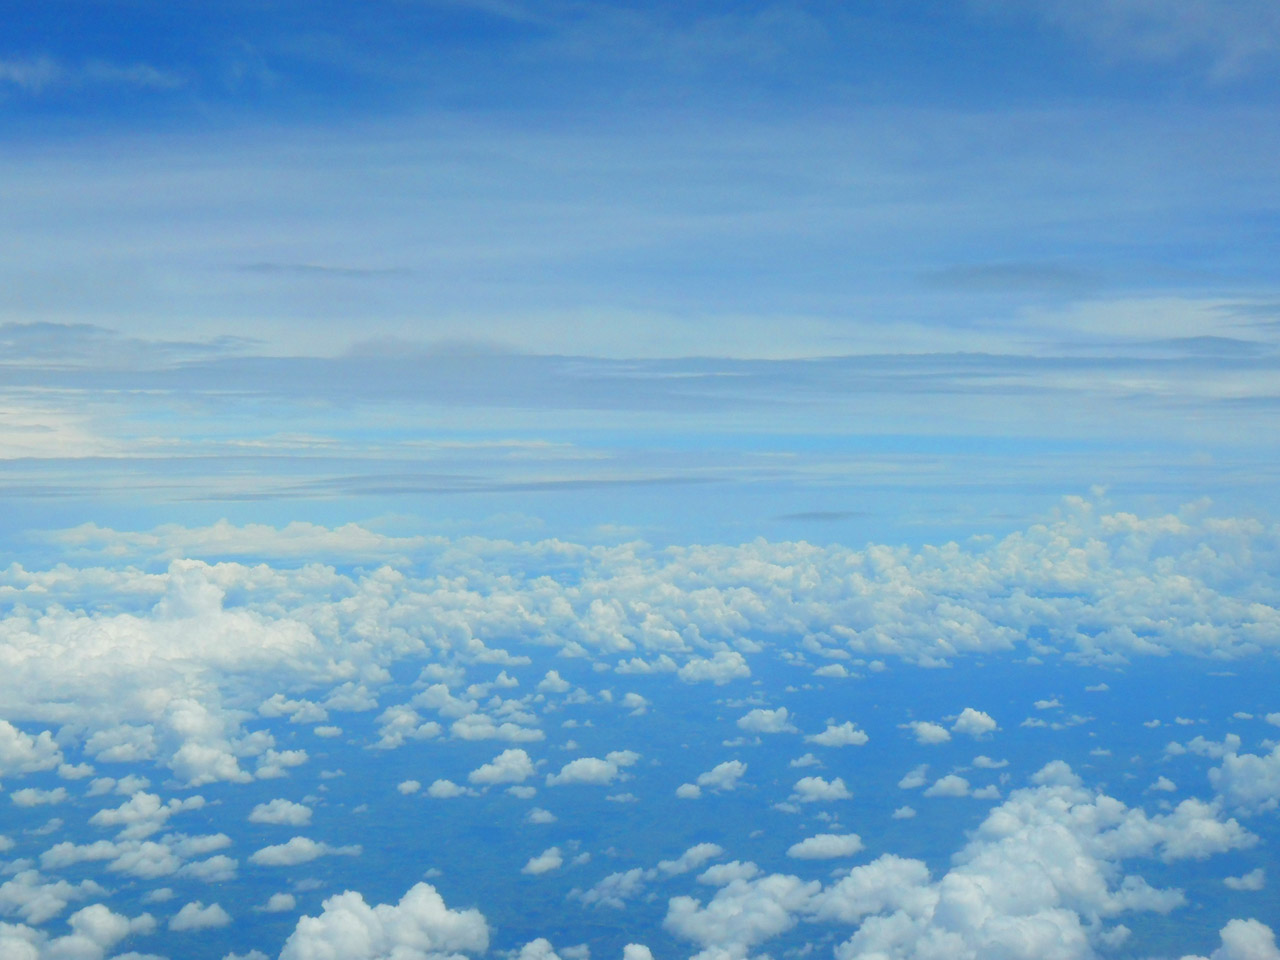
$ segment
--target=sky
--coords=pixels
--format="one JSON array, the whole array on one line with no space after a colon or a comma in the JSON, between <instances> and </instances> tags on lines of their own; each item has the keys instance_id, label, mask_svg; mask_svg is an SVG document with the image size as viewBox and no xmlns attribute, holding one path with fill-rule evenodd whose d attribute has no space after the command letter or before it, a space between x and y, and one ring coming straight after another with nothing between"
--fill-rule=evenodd
<instances>
[{"instance_id":1,"label":"sky","mask_svg":"<svg viewBox=\"0 0 1280 960\"><path fill-rule=\"evenodd\" d=\"M1276 960L1280 675L1280 443L1280 9L1270 0L1018 0L640 3L483 0L165 4L148 0L0 4L0 533L0 955L25 960L427 960L488 955L521 960L1096 958Z\"/></svg>"}]
</instances>

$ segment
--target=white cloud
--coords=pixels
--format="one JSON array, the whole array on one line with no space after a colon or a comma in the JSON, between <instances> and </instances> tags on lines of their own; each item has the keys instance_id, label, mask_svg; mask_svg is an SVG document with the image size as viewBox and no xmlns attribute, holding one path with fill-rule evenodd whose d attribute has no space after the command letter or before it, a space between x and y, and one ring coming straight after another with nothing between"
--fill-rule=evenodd
<instances>
[{"instance_id":1,"label":"white cloud","mask_svg":"<svg viewBox=\"0 0 1280 960\"><path fill-rule=\"evenodd\" d=\"M1230 806L1249 812L1275 810L1280 803L1280 745L1276 745L1267 755L1239 754L1230 748L1221 753L1221 766L1209 770L1209 781ZM1231 748L1239 745L1237 737ZM1218 751L1204 751L1211 755Z\"/></svg>"},{"instance_id":2,"label":"white cloud","mask_svg":"<svg viewBox=\"0 0 1280 960\"><path fill-rule=\"evenodd\" d=\"M744 656L737 651L720 650L710 658L695 657L688 660L677 672L678 678L686 683L709 682L718 685L723 685L735 679L747 678L752 674Z\"/></svg>"},{"instance_id":3,"label":"white cloud","mask_svg":"<svg viewBox=\"0 0 1280 960\"><path fill-rule=\"evenodd\" d=\"M436 779L427 789L428 796L439 799L448 799L468 795L471 791L447 779Z\"/></svg>"},{"instance_id":4,"label":"white cloud","mask_svg":"<svg viewBox=\"0 0 1280 960\"><path fill-rule=\"evenodd\" d=\"M914 734L918 743L929 745L944 743L951 739L951 734L947 729L933 722L921 721L915 721L902 725L906 728L911 730Z\"/></svg>"},{"instance_id":5,"label":"white cloud","mask_svg":"<svg viewBox=\"0 0 1280 960\"><path fill-rule=\"evenodd\" d=\"M540 875L560 868L563 863L563 857L560 848L553 846L542 853L529 859L522 869L522 873L532 875Z\"/></svg>"},{"instance_id":6,"label":"white cloud","mask_svg":"<svg viewBox=\"0 0 1280 960\"><path fill-rule=\"evenodd\" d=\"M169 921L168 928L174 931L196 931L226 926L232 923L232 918L219 904L215 903L205 906L200 900L185 904Z\"/></svg>"},{"instance_id":7,"label":"white cloud","mask_svg":"<svg viewBox=\"0 0 1280 960\"><path fill-rule=\"evenodd\" d=\"M0 720L0 777L51 769L64 762L62 754L49 731L45 730L33 736L24 732L5 720Z\"/></svg>"},{"instance_id":8,"label":"white cloud","mask_svg":"<svg viewBox=\"0 0 1280 960\"><path fill-rule=\"evenodd\" d=\"M525 817L525 822L532 824L547 824L557 822L556 816L549 811L538 807L534 807L528 811Z\"/></svg>"},{"instance_id":9,"label":"white cloud","mask_svg":"<svg viewBox=\"0 0 1280 960\"><path fill-rule=\"evenodd\" d=\"M523 749L513 748L504 751L491 761L472 771L468 776L469 783L485 785L520 783L534 775L535 771L530 757Z\"/></svg>"},{"instance_id":10,"label":"white cloud","mask_svg":"<svg viewBox=\"0 0 1280 960\"><path fill-rule=\"evenodd\" d=\"M948 774L939 779L935 783L925 790L923 795L929 797L962 797L970 794L970 784L966 779L954 774Z\"/></svg>"},{"instance_id":11,"label":"white cloud","mask_svg":"<svg viewBox=\"0 0 1280 960\"><path fill-rule=\"evenodd\" d=\"M639 756L631 751L615 751L608 754L605 759L593 757L582 757L564 764L559 773L547 775L546 782L548 786L571 784L584 784L605 785L613 783L619 776L622 768L634 764Z\"/></svg>"},{"instance_id":12,"label":"white cloud","mask_svg":"<svg viewBox=\"0 0 1280 960\"><path fill-rule=\"evenodd\" d=\"M670 899L663 927L676 936L697 943L712 956L746 957L752 947L793 927L797 921L796 912L804 907L821 886L817 881L805 882L794 876L772 874L750 880L736 879L721 887L706 905L693 897L679 896Z\"/></svg>"},{"instance_id":13,"label":"white cloud","mask_svg":"<svg viewBox=\"0 0 1280 960\"><path fill-rule=\"evenodd\" d=\"M1263 868L1259 867L1239 877L1225 877L1222 882L1230 889L1237 891L1257 891L1263 889L1265 885L1265 872Z\"/></svg>"},{"instance_id":14,"label":"white cloud","mask_svg":"<svg viewBox=\"0 0 1280 960\"><path fill-rule=\"evenodd\" d=\"M255 864L271 866L292 866L311 861L325 855L341 855L356 856L361 853L361 847L357 845L335 847L300 836L295 836L284 844L272 845L257 850L248 858Z\"/></svg>"},{"instance_id":15,"label":"white cloud","mask_svg":"<svg viewBox=\"0 0 1280 960\"><path fill-rule=\"evenodd\" d=\"M283 798L276 798L269 801L257 804L249 814L248 820L255 823L276 824L295 826L303 826L309 823L312 815L312 810L304 804L293 802Z\"/></svg>"},{"instance_id":16,"label":"white cloud","mask_svg":"<svg viewBox=\"0 0 1280 960\"><path fill-rule=\"evenodd\" d=\"M372 960L394 956L398 960L431 960L453 954L483 954L489 945L489 927L482 914L474 909L459 911L449 909L433 886L419 882L405 893L397 905L379 904L370 907L358 892L347 891L324 900L319 917L301 917L281 951L280 960Z\"/></svg>"},{"instance_id":17,"label":"white cloud","mask_svg":"<svg viewBox=\"0 0 1280 960\"><path fill-rule=\"evenodd\" d=\"M863 849L863 842L857 834L819 834L791 845L786 852L788 856L800 859L828 859L852 856Z\"/></svg>"},{"instance_id":18,"label":"white cloud","mask_svg":"<svg viewBox=\"0 0 1280 960\"><path fill-rule=\"evenodd\" d=\"M843 779L838 777L828 781L821 777L811 776L800 779L795 783L793 798L801 802L828 802L837 800L850 799L852 795L845 785Z\"/></svg>"},{"instance_id":19,"label":"white cloud","mask_svg":"<svg viewBox=\"0 0 1280 960\"><path fill-rule=\"evenodd\" d=\"M1208 960L1280 960L1280 950L1276 946L1274 934L1270 927L1254 919L1232 919L1220 931L1221 946L1211 954ZM1207 960L1204 958L1187 955L1181 960Z\"/></svg>"},{"instance_id":20,"label":"white cloud","mask_svg":"<svg viewBox=\"0 0 1280 960\"><path fill-rule=\"evenodd\" d=\"M718 844L703 842L692 846L684 851L679 858L672 860L666 860L658 862L657 869L660 873L668 876L681 875L698 869L709 861L723 855L724 851Z\"/></svg>"},{"instance_id":21,"label":"white cloud","mask_svg":"<svg viewBox=\"0 0 1280 960\"><path fill-rule=\"evenodd\" d=\"M774 734L788 732L797 732L797 728L790 721L787 707L783 706L773 710L760 708L753 709L738 719L737 726L741 729L749 732Z\"/></svg>"},{"instance_id":22,"label":"white cloud","mask_svg":"<svg viewBox=\"0 0 1280 960\"><path fill-rule=\"evenodd\" d=\"M806 736L805 740L825 747L838 747L850 745L863 745L868 742L869 738L865 732L857 728L852 722L847 721L837 726L833 723L829 723L825 730L818 734Z\"/></svg>"},{"instance_id":23,"label":"white cloud","mask_svg":"<svg viewBox=\"0 0 1280 960\"><path fill-rule=\"evenodd\" d=\"M899 780L897 786L903 789L915 789L925 785L927 781L928 764L921 764L910 771Z\"/></svg>"},{"instance_id":24,"label":"white cloud","mask_svg":"<svg viewBox=\"0 0 1280 960\"><path fill-rule=\"evenodd\" d=\"M396 788L399 793L406 796L414 794L421 790L421 782L416 780L407 780L399 783Z\"/></svg>"},{"instance_id":25,"label":"white cloud","mask_svg":"<svg viewBox=\"0 0 1280 960\"><path fill-rule=\"evenodd\" d=\"M288 912L294 910L297 904L296 898L293 894L280 892L271 895L265 904L260 908L255 908L267 913Z\"/></svg>"},{"instance_id":26,"label":"white cloud","mask_svg":"<svg viewBox=\"0 0 1280 960\"><path fill-rule=\"evenodd\" d=\"M746 763L736 760L720 762L710 770L699 775L696 780L696 787L725 792L735 790L748 768Z\"/></svg>"},{"instance_id":27,"label":"white cloud","mask_svg":"<svg viewBox=\"0 0 1280 960\"><path fill-rule=\"evenodd\" d=\"M975 738L979 738L986 734L999 729L996 721L986 713L967 706L952 725L951 730L958 733L963 733Z\"/></svg>"}]
</instances>

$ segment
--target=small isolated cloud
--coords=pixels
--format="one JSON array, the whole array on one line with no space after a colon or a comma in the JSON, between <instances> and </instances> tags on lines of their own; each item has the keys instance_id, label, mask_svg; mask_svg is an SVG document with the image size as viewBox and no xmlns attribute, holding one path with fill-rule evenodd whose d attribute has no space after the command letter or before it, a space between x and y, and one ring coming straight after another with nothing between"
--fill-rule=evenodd
<instances>
[{"instance_id":1,"label":"small isolated cloud","mask_svg":"<svg viewBox=\"0 0 1280 960\"><path fill-rule=\"evenodd\" d=\"M447 779L436 779L427 789L428 796L439 799L448 799L468 795L471 791Z\"/></svg>"},{"instance_id":2,"label":"small isolated cloud","mask_svg":"<svg viewBox=\"0 0 1280 960\"><path fill-rule=\"evenodd\" d=\"M936 723L924 721L914 721L901 725L902 728L911 730L915 736L918 743L932 745L947 742L951 739L951 734L946 728Z\"/></svg>"},{"instance_id":3,"label":"small isolated cloud","mask_svg":"<svg viewBox=\"0 0 1280 960\"><path fill-rule=\"evenodd\" d=\"M981 737L998 729L996 721L988 714L970 707L966 707L952 725L951 729L953 732L965 734L975 738Z\"/></svg>"},{"instance_id":4,"label":"small isolated cloud","mask_svg":"<svg viewBox=\"0 0 1280 960\"><path fill-rule=\"evenodd\" d=\"M265 847L254 852L249 859L255 864L271 866L292 866L311 861L326 855L335 855L358 856L362 848L358 845L335 847L300 836L295 836L286 843Z\"/></svg>"},{"instance_id":5,"label":"small isolated cloud","mask_svg":"<svg viewBox=\"0 0 1280 960\"><path fill-rule=\"evenodd\" d=\"M1239 877L1225 877L1222 882L1230 889L1238 891L1258 891L1263 889L1265 885L1265 873L1263 868L1259 867Z\"/></svg>"},{"instance_id":6,"label":"small isolated cloud","mask_svg":"<svg viewBox=\"0 0 1280 960\"><path fill-rule=\"evenodd\" d=\"M869 741L868 735L849 721L837 726L830 722L823 732L805 737L806 742L811 742L821 746L832 747L840 747L850 745L862 746Z\"/></svg>"},{"instance_id":7,"label":"small isolated cloud","mask_svg":"<svg viewBox=\"0 0 1280 960\"><path fill-rule=\"evenodd\" d=\"M891 815L893 819L909 819L914 818L917 814L914 808L908 805L904 805L895 809Z\"/></svg>"},{"instance_id":8,"label":"small isolated cloud","mask_svg":"<svg viewBox=\"0 0 1280 960\"><path fill-rule=\"evenodd\" d=\"M622 768L632 765L639 759L639 755L632 751L615 751L608 753L604 759L593 757L583 757L566 763L557 774L548 774L546 780L547 786L555 786L573 784L606 785L613 783L619 776Z\"/></svg>"},{"instance_id":9,"label":"small isolated cloud","mask_svg":"<svg viewBox=\"0 0 1280 960\"><path fill-rule=\"evenodd\" d=\"M792 799L803 803L814 802L827 802L848 799L852 797L842 778L838 777L828 781L821 777L813 776L803 778L795 783Z\"/></svg>"},{"instance_id":10,"label":"small isolated cloud","mask_svg":"<svg viewBox=\"0 0 1280 960\"><path fill-rule=\"evenodd\" d=\"M932 785L924 791L924 796L931 797L960 797L967 796L970 792L970 784L966 779L954 774L949 774L939 779Z\"/></svg>"},{"instance_id":11,"label":"small isolated cloud","mask_svg":"<svg viewBox=\"0 0 1280 960\"><path fill-rule=\"evenodd\" d=\"M681 875L699 869L708 862L723 855L725 851L718 844L707 842L703 842L686 849L678 859L660 861L657 866L657 871L664 875L669 876Z\"/></svg>"},{"instance_id":12,"label":"small isolated cloud","mask_svg":"<svg viewBox=\"0 0 1280 960\"><path fill-rule=\"evenodd\" d=\"M257 909L265 913L271 913L286 912L294 910L297 904L296 898L293 894L284 892L271 895L263 906Z\"/></svg>"},{"instance_id":13,"label":"small isolated cloud","mask_svg":"<svg viewBox=\"0 0 1280 960\"><path fill-rule=\"evenodd\" d=\"M796 727L790 722L787 708L783 706L776 709L767 709L757 708L738 719L737 726L744 731L770 734L798 732Z\"/></svg>"},{"instance_id":14,"label":"small isolated cloud","mask_svg":"<svg viewBox=\"0 0 1280 960\"><path fill-rule=\"evenodd\" d=\"M170 920L168 924L170 931L196 931L226 926L232 923L232 917L217 903L206 906L200 900L185 904Z\"/></svg>"},{"instance_id":15,"label":"small isolated cloud","mask_svg":"<svg viewBox=\"0 0 1280 960\"><path fill-rule=\"evenodd\" d=\"M540 875L560 868L563 863L563 857L560 848L553 846L542 853L528 860L521 872L528 875Z\"/></svg>"},{"instance_id":16,"label":"small isolated cloud","mask_svg":"<svg viewBox=\"0 0 1280 960\"><path fill-rule=\"evenodd\" d=\"M864 845L858 834L819 834L796 843L787 849L787 856L799 859L829 859L852 856L862 850Z\"/></svg>"},{"instance_id":17,"label":"small isolated cloud","mask_svg":"<svg viewBox=\"0 0 1280 960\"><path fill-rule=\"evenodd\" d=\"M407 780L400 782L397 786L397 791L403 795L411 795L420 791L421 787L421 783L416 780Z\"/></svg>"},{"instance_id":18,"label":"small isolated cloud","mask_svg":"<svg viewBox=\"0 0 1280 960\"><path fill-rule=\"evenodd\" d=\"M277 798L267 802L257 804L248 816L249 822L295 826L306 826L310 821L313 812L310 807L282 798Z\"/></svg>"},{"instance_id":19,"label":"small isolated cloud","mask_svg":"<svg viewBox=\"0 0 1280 960\"><path fill-rule=\"evenodd\" d=\"M1001 769L1009 765L1009 760L1003 759L998 761L984 755L979 755L973 759L973 766L982 769Z\"/></svg>"},{"instance_id":20,"label":"small isolated cloud","mask_svg":"<svg viewBox=\"0 0 1280 960\"><path fill-rule=\"evenodd\" d=\"M557 822L556 816L549 811L539 807L534 807L528 811L525 817L525 822L532 824L547 824Z\"/></svg>"},{"instance_id":21,"label":"small isolated cloud","mask_svg":"<svg viewBox=\"0 0 1280 960\"><path fill-rule=\"evenodd\" d=\"M928 764L921 764L910 771L897 783L898 787L904 789L915 789L925 785L927 781Z\"/></svg>"},{"instance_id":22,"label":"small isolated cloud","mask_svg":"<svg viewBox=\"0 0 1280 960\"><path fill-rule=\"evenodd\" d=\"M1165 776L1161 775L1158 779L1147 788L1150 792L1176 792L1177 788L1175 783Z\"/></svg>"},{"instance_id":23,"label":"small isolated cloud","mask_svg":"<svg viewBox=\"0 0 1280 960\"><path fill-rule=\"evenodd\" d=\"M491 761L471 772L467 779L474 784L484 785L521 783L534 774L534 767L529 755L522 749L515 748L505 750Z\"/></svg>"}]
</instances>

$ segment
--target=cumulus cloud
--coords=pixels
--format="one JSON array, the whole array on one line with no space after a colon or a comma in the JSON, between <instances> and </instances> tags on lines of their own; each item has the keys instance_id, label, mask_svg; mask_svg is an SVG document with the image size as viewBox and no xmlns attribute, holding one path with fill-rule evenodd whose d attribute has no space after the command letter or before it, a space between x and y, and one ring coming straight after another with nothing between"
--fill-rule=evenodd
<instances>
[{"instance_id":1,"label":"cumulus cloud","mask_svg":"<svg viewBox=\"0 0 1280 960\"><path fill-rule=\"evenodd\" d=\"M1263 868L1259 867L1239 877L1230 876L1223 879L1224 886L1236 891L1257 891L1263 889L1265 885L1265 872Z\"/></svg>"},{"instance_id":2,"label":"cumulus cloud","mask_svg":"<svg viewBox=\"0 0 1280 960\"><path fill-rule=\"evenodd\" d=\"M924 791L924 796L931 797L962 797L970 794L970 784L966 779L954 774L950 774L942 777Z\"/></svg>"},{"instance_id":3,"label":"cumulus cloud","mask_svg":"<svg viewBox=\"0 0 1280 960\"><path fill-rule=\"evenodd\" d=\"M540 875L560 868L564 862L561 850L553 846L542 853L529 859L522 869L522 873L532 875Z\"/></svg>"},{"instance_id":4,"label":"cumulus cloud","mask_svg":"<svg viewBox=\"0 0 1280 960\"><path fill-rule=\"evenodd\" d=\"M368 905L359 892L347 891L324 900L320 916L302 916L282 949L279 960L375 960L393 956L398 960L430 960L456 954L484 954L489 944L489 927L483 915L476 909L450 910L434 887L426 883L418 883L408 890L397 904Z\"/></svg>"},{"instance_id":5,"label":"cumulus cloud","mask_svg":"<svg viewBox=\"0 0 1280 960\"><path fill-rule=\"evenodd\" d=\"M788 732L798 732L796 727L790 721L787 707L783 706L776 709L755 708L737 720L737 726L741 729L749 732L774 734Z\"/></svg>"},{"instance_id":6,"label":"cumulus cloud","mask_svg":"<svg viewBox=\"0 0 1280 960\"><path fill-rule=\"evenodd\" d=\"M255 864L270 866L292 866L311 861L325 855L337 855L358 856L361 852L360 845L352 845L336 847L301 836L295 836L284 844L272 845L257 850L248 858Z\"/></svg>"},{"instance_id":7,"label":"cumulus cloud","mask_svg":"<svg viewBox=\"0 0 1280 960\"><path fill-rule=\"evenodd\" d=\"M869 738L867 734L858 728L849 720L837 726L833 722L829 722L825 730L817 734L806 736L805 740L825 747L840 747L850 745L861 746L868 742Z\"/></svg>"},{"instance_id":8,"label":"cumulus cloud","mask_svg":"<svg viewBox=\"0 0 1280 960\"><path fill-rule=\"evenodd\" d=\"M613 783L619 776L622 768L633 765L640 756L632 751L615 751L608 753L604 759L593 757L582 757L564 764L559 773L547 775L546 782L548 786L554 786L572 784L584 784L605 785Z\"/></svg>"},{"instance_id":9,"label":"cumulus cloud","mask_svg":"<svg viewBox=\"0 0 1280 960\"><path fill-rule=\"evenodd\" d=\"M924 721L915 721L902 725L906 728L911 730L915 736L918 743L930 745L948 742L951 738L951 734L946 728L936 723Z\"/></svg>"},{"instance_id":10,"label":"cumulus cloud","mask_svg":"<svg viewBox=\"0 0 1280 960\"><path fill-rule=\"evenodd\" d=\"M232 923L232 918L219 904L215 903L205 906L200 900L185 904L169 921L168 928L174 931L196 931L226 926Z\"/></svg>"},{"instance_id":11,"label":"cumulus cloud","mask_svg":"<svg viewBox=\"0 0 1280 960\"><path fill-rule=\"evenodd\" d=\"M1213 952L1207 960L1280 960L1280 950L1276 946L1274 934L1270 927L1254 919L1232 919L1220 931L1221 946ZM1206 958L1188 955L1181 960L1206 960Z\"/></svg>"},{"instance_id":12,"label":"cumulus cloud","mask_svg":"<svg viewBox=\"0 0 1280 960\"><path fill-rule=\"evenodd\" d=\"M800 802L827 802L848 799L852 797L842 778L837 777L829 781L817 776L804 777L795 783L793 797Z\"/></svg>"},{"instance_id":13,"label":"cumulus cloud","mask_svg":"<svg viewBox=\"0 0 1280 960\"><path fill-rule=\"evenodd\" d=\"M996 721L986 713L967 706L952 724L951 731L978 738L999 728Z\"/></svg>"},{"instance_id":14,"label":"cumulus cloud","mask_svg":"<svg viewBox=\"0 0 1280 960\"><path fill-rule=\"evenodd\" d=\"M469 783L482 785L507 784L520 783L534 775L535 771L530 757L523 749L514 748L503 751L491 761L472 771L468 776Z\"/></svg>"},{"instance_id":15,"label":"cumulus cloud","mask_svg":"<svg viewBox=\"0 0 1280 960\"><path fill-rule=\"evenodd\" d=\"M749 677L751 672L746 660L740 652L722 650L716 652L711 658L699 657L690 658L677 672L678 678L687 683L710 682L716 685L723 685L733 680Z\"/></svg>"},{"instance_id":16,"label":"cumulus cloud","mask_svg":"<svg viewBox=\"0 0 1280 960\"><path fill-rule=\"evenodd\" d=\"M788 856L800 859L828 859L852 856L863 849L863 842L857 834L819 834L791 845L786 852Z\"/></svg>"}]
</instances>

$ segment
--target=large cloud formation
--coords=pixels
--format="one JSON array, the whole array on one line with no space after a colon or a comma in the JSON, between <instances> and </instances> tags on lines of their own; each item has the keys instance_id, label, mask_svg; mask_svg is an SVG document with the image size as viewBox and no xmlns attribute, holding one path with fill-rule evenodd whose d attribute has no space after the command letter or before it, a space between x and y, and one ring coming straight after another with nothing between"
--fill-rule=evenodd
<instances>
[{"instance_id":1,"label":"large cloud formation","mask_svg":"<svg viewBox=\"0 0 1280 960\"><path fill-rule=\"evenodd\" d=\"M1178 652L1227 660L1257 654L1280 643L1280 615L1275 606L1280 533L1255 521L1212 518L1199 508L1151 518L1100 513L1091 502L1073 498L1051 519L983 546L849 547L757 541L739 546L589 547L554 541L522 544L480 540L423 542L424 576L385 567L354 575L315 563L292 567L182 559L155 573L139 567L0 571L0 598L12 608L0 622L0 693L9 710L0 731L0 772L45 770L61 761L58 745L32 724L61 724L64 737L78 731L90 756L113 761L157 760L189 785L275 776L307 758L301 751L277 751L266 732L246 733L255 713L288 713L297 723L346 709L371 709L391 663L407 657L446 662L510 664L526 662L500 645L511 637L596 661L621 673L667 672L686 682L720 684L751 675L750 660L777 641L791 659L841 657L854 666L890 656L930 666L962 656L1020 651L1101 663ZM429 735L530 742L543 738L536 719L507 700L495 711L434 682L410 704L383 705L384 748ZM220 553L232 548L236 529L221 525L206 538ZM245 547L271 552L268 533L257 527L245 531ZM125 555L150 541L121 534L119 548ZM199 552L201 531L187 531L182 541ZM543 571L568 567L575 577L543 577ZM438 712L440 723L418 715L422 708Z\"/></svg>"}]
</instances>

